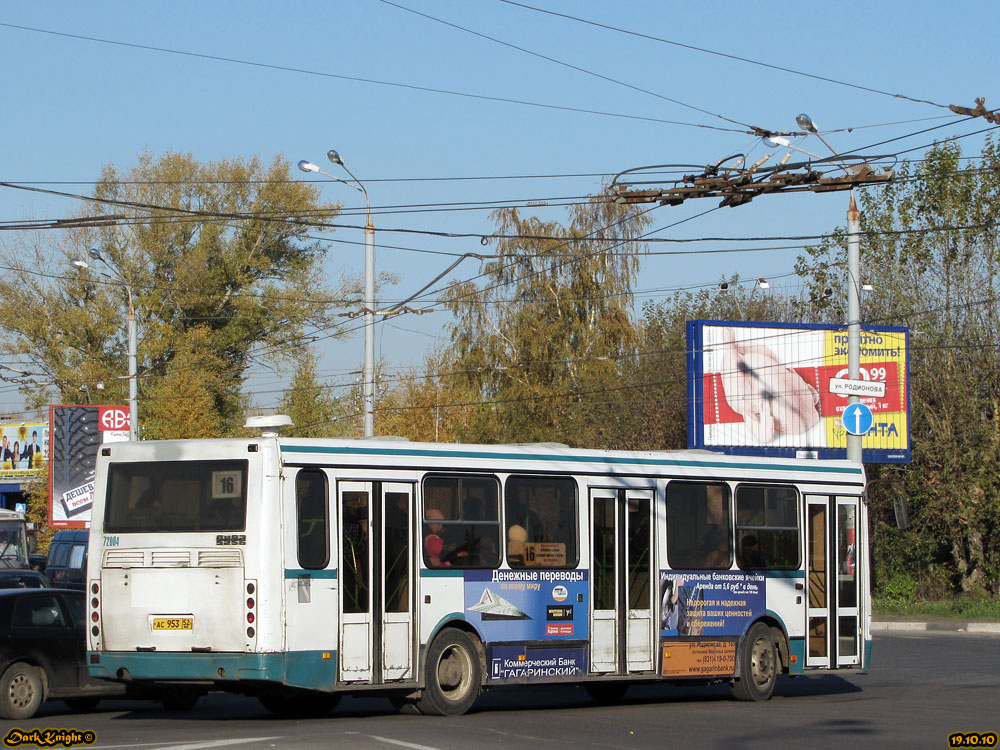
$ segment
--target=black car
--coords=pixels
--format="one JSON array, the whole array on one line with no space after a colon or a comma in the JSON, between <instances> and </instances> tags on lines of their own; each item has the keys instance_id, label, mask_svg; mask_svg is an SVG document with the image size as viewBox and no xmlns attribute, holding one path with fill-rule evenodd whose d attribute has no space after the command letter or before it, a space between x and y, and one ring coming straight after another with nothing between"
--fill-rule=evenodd
<instances>
[{"instance_id":1,"label":"black car","mask_svg":"<svg viewBox=\"0 0 1000 750\"><path fill-rule=\"evenodd\" d=\"M125 694L125 686L90 677L85 660L85 596L83 592L46 588L22 589L0 589L0 717L7 719L27 719L34 715L43 701L51 699L63 699L73 710L90 710L103 697L121 696Z\"/></svg>"},{"instance_id":2,"label":"black car","mask_svg":"<svg viewBox=\"0 0 1000 750\"><path fill-rule=\"evenodd\" d=\"M49 582L45 576L37 571L21 569L0 569L0 589L21 588L46 588L50 587Z\"/></svg>"},{"instance_id":3,"label":"black car","mask_svg":"<svg viewBox=\"0 0 1000 750\"><path fill-rule=\"evenodd\" d=\"M54 536L50 544L46 567L46 575L53 587L81 590L85 590L86 568L89 534L88 530L59 530Z\"/></svg>"}]
</instances>

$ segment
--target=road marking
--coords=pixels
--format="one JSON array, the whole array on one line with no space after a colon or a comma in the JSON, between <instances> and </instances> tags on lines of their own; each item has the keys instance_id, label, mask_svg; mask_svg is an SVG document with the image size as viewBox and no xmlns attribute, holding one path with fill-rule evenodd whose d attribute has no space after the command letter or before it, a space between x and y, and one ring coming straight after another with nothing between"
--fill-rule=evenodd
<instances>
[{"instance_id":1,"label":"road marking","mask_svg":"<svg viewBox=\"0 0 1000 750\"><path fill-rule=\"evenodd\" d=\"M220 740L196 742L172 745L165 743L149 743L120 745L102 746L106 750L112 750L116 748L126 748L147 747L156 748L160 750L199 750L207 748L213 748L231 746L243 743L252 743L284 739L280 736L267 737L233 738Z\"/></svg>"},{"instance_id":2,"label":"road marking","mask_svg":"<svg viewBox=\"0 0 1000 750\"><path fill-rule=\"evenodd\" d=\"M366 736L372 739L393 745L409 748L412 750L442 750L437 747L403 741L391 738L373 735L351 732L344 733L350 735Z\"/></svg>"}]
</instances>

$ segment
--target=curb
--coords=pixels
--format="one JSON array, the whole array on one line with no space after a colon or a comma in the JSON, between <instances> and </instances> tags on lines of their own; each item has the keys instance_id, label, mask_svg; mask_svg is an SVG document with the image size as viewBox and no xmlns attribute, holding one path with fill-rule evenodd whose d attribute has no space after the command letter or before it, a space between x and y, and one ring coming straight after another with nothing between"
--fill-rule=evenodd
<instances>
[{"instance_id":1,"label":"curb","mask_svg":"<svg viewBox=\"0 0 1000 750\"><path fill-rule=\"evenodd\" d=\"M981 634L1000 634L1000 622L966 622L960 621L946 622L900 621L872 620L871 627L871 632L921 632L925 631L946 632L963 632Z\"/></svg>"}]
</instances>

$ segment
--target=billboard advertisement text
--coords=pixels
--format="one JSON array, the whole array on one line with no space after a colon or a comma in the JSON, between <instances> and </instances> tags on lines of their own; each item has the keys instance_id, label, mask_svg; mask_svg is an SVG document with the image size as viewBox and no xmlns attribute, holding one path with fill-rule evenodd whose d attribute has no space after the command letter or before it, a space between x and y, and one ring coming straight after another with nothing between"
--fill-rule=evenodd
<instances>
[{"instance_id":1,"label":"billboard advertisement text","mask_svg":"<svg viewBox=\"0 0 1000 750\"><path fill-rule=\"evenodd\" d=\"M842 416L850 401L847 395L831 392L831 380L848 380L847 333L844 327L722 321L688 321L688 446L727 453L792 457L845 458L847 435ZM908 420L908 329L896 327L865 327L861 335L860 380L884 384L884 395L864 395L859 400L870 408L874 417L871 429L862 437L863 461L877 463L908 463L910 459Z\"/></svg>"},{"instance_id":2,"label":"billboard advertisement text","mask_svg":"<svg viewBox=\"0 0 1000 750\"><path fill-rule=\"evenodd\" d=\"M55 405L50 407L49 454L51 458L49 524L58 528L89 528L94 495L94 479L98 447L103 443L129 440L129 412L126 406L89 406Z\"/></svg>"}]
</instances>

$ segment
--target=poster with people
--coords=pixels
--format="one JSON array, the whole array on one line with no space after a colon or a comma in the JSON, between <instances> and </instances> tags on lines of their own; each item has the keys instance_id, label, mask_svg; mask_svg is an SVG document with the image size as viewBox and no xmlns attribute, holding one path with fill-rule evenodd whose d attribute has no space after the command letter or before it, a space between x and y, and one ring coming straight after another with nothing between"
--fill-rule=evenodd
<instances>
[{"instance_id":1,"label":"poster with people","mask_svg":"<svg viewBox=\"0 0 1000 750\"><path fill-rule=\"evenodd\" d=\"M859 400L871 409L874 424L861 440L865 462L909 463L907 329L898 327L863 327L860 342L860 377L849 379L847 330L842 327L769 323L765 325L733 321L688 321L688 407L689 446L728 453L793 457L846 458L847 431L842 419L850 397L833 389L830 381L865 381L878 385Z\"/></svg>"},{"instance_id":2,"label":"poster with people","mask_svg":"<svg viewBox=\"0 0 1000 750\"><path fill-rule=\"evenodd\" d=\"M49 427L47 423L0 423L0 478L12 478L44 475L47 466Z\"/></svg>"}]
</instances>

